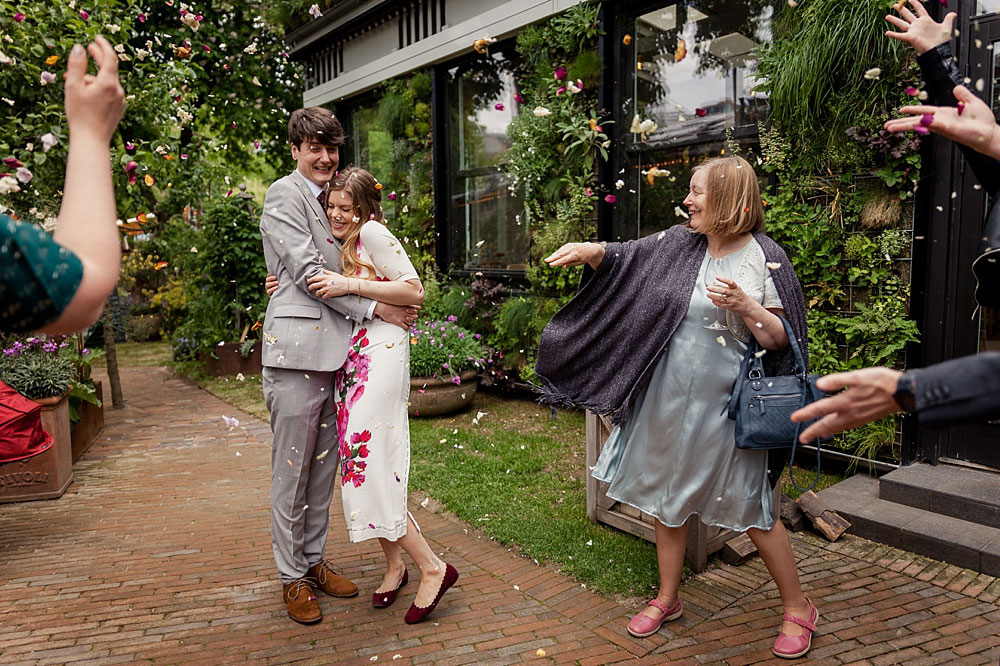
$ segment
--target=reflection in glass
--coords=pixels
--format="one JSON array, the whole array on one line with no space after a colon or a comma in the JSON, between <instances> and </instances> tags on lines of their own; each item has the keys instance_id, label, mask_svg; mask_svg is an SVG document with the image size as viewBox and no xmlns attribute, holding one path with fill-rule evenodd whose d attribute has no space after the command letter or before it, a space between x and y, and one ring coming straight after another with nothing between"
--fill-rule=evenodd
<instances>
[{"instance_id":1,"label":"reflection in glass","mask_svg":"<svg viewBox=\"0 0 1000 666\"><path fill-rule=\"evenodd\" d=\"M978 16L993 13L1000 12L1000 0L977 0L974 15Z\"/></svg>"},{"instance_id":2,"label":"reflection in glass","mask_svg":"<svg viewBox=\"0 0 1000 666\"><path fill-rule=\"evenodd\" d=\"M981 307L980 309L978 352L1000 351L1000 313L996 309ZM993 42L993 50L990 97L994 115L1000 117L1000 102L997 98L997 92L1000 87L1000 55L997 51L1000 42ZM990 5L994 7L989 11L1000 11L1000 0L992 2L979 1L977 7L984 5ZM986 197L983 215L984 219L991 202L989 197Z\"/></svg>"},{"instance_id":3,"label":"reflection in glass","mask_svg":"<svg viewBox=\"0 0 1000 666\"><path fill-rule=\"evenodd\" d=\"M623 239L643 236L684 221L682 202L687 192L691 170L706 158L723 154L726 131L730 129L743 149L755 151L757 122L765 121L769 108L766 96L753 90L757 83L753 49L771 40L771 20L781 0L753 0L737 3L720 0L693 0L685 3L667 3L663 8L636 16L633 23L622 29L634 35L632 48L627 50L624 79L631 94L623 99L621 113L623 127L619 156L624 167L618 177L624 182L617 204L618 236ZM634 115L655 121L659 128L645 138L627 131ZM649 179L648 172L654 168L671 173Z\"/></svg>"},{"instance_id":4,"label":"reflection in glass","mask_svg":"<svg viewBox=\"0 0 1000 666\"><path fill-rule=\"evenodd\" d=\"M721 134L727 127L753 125L764 118L767 110L766 97L753 91L757 82L754 76L753 50L771 39L770 25L775 2L753 2L735 3L716 0L703 0L686 4L676 4L639 16L635 22L635 68L632 107L629 114L652 119L660 128L647 139L651 141L691 142L697 140L706 133Z\"/></svg>"},{"instance_id":5,"label":"reflection in glass","mask_svg":"<svg viewBox=\"0 0 1000 666\"><path fill-rule=\"evenodd\" d=\"M520 215L523 204L519 193L510 192L510 181L499 160L508 147L507 127L517 112L517 104L513 97L516 91L510 63L500 50L466 65L454 68L449 73L449 94L451 118L450 148L452 165L450 227L450 256L453 270L524 270L527 264L529 247L527 225Z\"/></svg>"},{"instance_id":6,"label":"reflection in glass","mask_svg":"<svg viewBox=\"0 0 1000 666\"><path fill-rule=\"evenodd\" d=\"M356 106L351 109L350 118L350 133L348 151L351 165L360 167L370 171L381 182L389 182L392 162L392 138L389 132L383 129L379 121L377 102L366 105ZM395 207L384 205L384 213L387 221L394 219Z\"/></svg>"}]
</instances>

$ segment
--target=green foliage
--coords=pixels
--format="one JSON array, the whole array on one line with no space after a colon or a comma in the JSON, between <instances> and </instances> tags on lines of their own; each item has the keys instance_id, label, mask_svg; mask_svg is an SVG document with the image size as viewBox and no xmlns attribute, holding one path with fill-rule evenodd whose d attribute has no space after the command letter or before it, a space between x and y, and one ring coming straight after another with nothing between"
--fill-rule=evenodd
<instances>
[{"instance_id":1,"label":"green foliage","mask_svg":"<svg viewBox=\"0 0 1000 666\"><path fill-rule=\"evenodd\" d=\"M841 0L812 0L797 7L783 7L774 19L774 42L760 49L758 71L762 81L757 89L770 95L772 121L800 152L800 159L811 168L831 165L837 170L860 158L857 148L843 142L844 132L861 118L869 116L878 126L903 98L903 89L916 78L913 58L908 46L885 36L885 16L892 3L879 0L848 2Z\"/></svg>"},{"instance_id":2,"label":"green foliage","mask_svg":"<svg viewBox=\"0 0 1000 666\"><path fill-rule=\"evenodd\" d=\"M423 70L385 83L379 92L378 111L379 124L391 137L392 143L388 174L384 177L383 205L388 215L390 228L401 241L412 263L424 280L435 277L435 231L432 190L432 141L430 104L431 80L429 71ZM388 193L396 193L395 201L388 198Z\"/></svg>"},{"instance_id":3,"label":"green foliage","mask_svg":"<svg viewBox=\"0 0 1000 666\"><path fill-rule=\"evenodd\" d=\"M586 513L585 461L583 457L584 423L582 412L560 411L554 420L547 410L525 400L503 400L478 392L470 414L485 413L474 425L470 418L426 418L411 421L412 463L410 481L412 489L426 492L448 510L503 544L517 547L521 553L542 563L550 562L582 583L605 594L637 595L647 599L654 594L657 587L655 549L653 545L628 533L591 522Z\"/></svg>"},{"instance_id":4,"label":"green foliage","mask_svg":"<svg viewBox=\"0 0 1000 666\"><path fill-rule=\"evenodd\" d=\"M182 206L224 194L229 186L222 179L234 169L258 171L272 169L263 156L285 154L287 110L300 105L301 67L286 57L282 26L269 19L288 2L219 2L188 7L192 14L205 14L196 32L182 22L179 5L160 3L144 4L134 0L96 0L86 5L88 17L84 19L75 3L33 1L8 5L0 16L0 30L6 37L2 52L13 62L0 68L0 88L13 103L0 121L0 154L20 159L35 173L30 187L8 196L1 203L23 213L34 207L43 215L55 214L62 185L68 138L63 111L61 78L72 43L88 43L101 32L120 50L119 74L127 95L127 112L112 142L112 169L118 205L125 218L152 209L164 220L180 212ZM61 142L45 152L39 137L51 132ZM137 181L130 185L124 166L129 161L138 162ZM53 83L39 85L43 71L55 76ZM16 9L26 14L22 22L12 20ZM187 43L191 52L177 51Z\"/></svg>"},{"instance_id":5,"label":"green foliage","mask_svg":"<svg viewBox=\"0 0 1000 666\"><path fill-rule=\"evenodd\" d=\"M267 297L263 289L266 271L258 224L259 210L237 196L215 200L203 213L201 229L194 236L182 236L197 243L180 254L186 255L186 284L171 283L184 295L185 315L174 333L175 359L180 360L196 357L199 350L211 353L219 342L233 342L238 340L247 326L263 319L267 304ZM162 303L168 302L171 290L159 291L154 299Z\"/></svg>"},{"instance_id":6,"label":"green foliage","mask_svg":"<svg viewBox=\"0 0 1000 666\"><path fill-rule=\"evenodd\" d=\"M909 47L884 36L887 1L811 0L795 8L783 7L775 18L773 43L760 49L758 73L772 108L771 127L761 127L760 136L764 169L778 178L777 191L767 194L766 222L768 233L784 246L804 287L810 331L811 370L824 374L876 365L898 365L906 345L919 339L918 327L908 316L909 286L903 283L903 269L894 259L907 256L911 238L901 199L909 197L919 169L918 139L884 132L882 125L906 99L905 88L917 85L916 67ZM895 420L891 418L841 436L834 445L867 457L894 456Z\"/></svg>"},{"instance_id":7,"label":"green foliage","mask_svg":"<svg viewBox=\"0 0 1000 666\"><path fill-rule=\"evenodd\" d=\"M465 370L482 368L485 362L483 345L479 341L479 336L459 326L452 321L432 320L423 320L414 325L410 342L410 376L431 377L456 377Z\"/></svg>"}]
</instances>

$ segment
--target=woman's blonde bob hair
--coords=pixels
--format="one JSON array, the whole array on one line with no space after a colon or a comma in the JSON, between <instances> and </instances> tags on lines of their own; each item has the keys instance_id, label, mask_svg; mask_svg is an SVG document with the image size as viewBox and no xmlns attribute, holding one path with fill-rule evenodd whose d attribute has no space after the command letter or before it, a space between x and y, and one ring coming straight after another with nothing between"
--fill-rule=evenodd
<instances>
[{"instance_id":1,"label":"woman's blonde bob hair","mask_svg":"<svg viewBox=\"0 0 1000 666\"><path fill-rule=\"evenodd\" d=\"M336 174L330 185L327 200L328 212L336 203L332 193L338 191L346 191L352 198L354 220L349 228L348 236L341 241L342 245L341 254L343 275L368 279L374 279L376 275L375 267L360 259L358 249L360 232L363 225L370 220L385 224L384 215L381 203L381 192L376 179L370 172L358 167L347 167Z\"/></svg>"},{"instance_id":2,"label":"woman's blonde bob hair","mask_svg":"<svg viewBox=\"0 0 1000 666\"><path fill-rule=\"evenodd\" d=\"M763 206L757 175L748 161L739 156L728 156L709 159L695 168L691 174L704 173L706 188L706 209L702 214L706 224L696 231L702 233L729 235L762 231L764 227L764 217Z\"/></svg>"}]
</instances>

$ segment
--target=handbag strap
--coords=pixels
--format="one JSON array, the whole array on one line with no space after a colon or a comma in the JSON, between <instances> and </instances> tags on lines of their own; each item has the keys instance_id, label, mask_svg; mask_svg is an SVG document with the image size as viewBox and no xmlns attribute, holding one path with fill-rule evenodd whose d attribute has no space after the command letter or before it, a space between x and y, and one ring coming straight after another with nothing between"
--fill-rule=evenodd
<instances>
[{"instance_id":1,"label":"handbag strap","mask_svg":"<svg viewBox=\"0 0 1000 666\"><path fill-rule=\"evenodd\" d=\"M795 363L795 375L806 375L806 368L800 345L790 324L783 316L776 315L781 321L786 332L793 355ZM762 349L755 336L751 335L751 340L747 347L747 351L744 357L744 362L749 362L750 365L762 367L762 363L757 355ZM744 369L741 366L741 376L743 376Z\"/></svg>"},{"instance_id":2,"label":"handbag strap","mask_svg":"<svg viewBox=\"0 0 1000 666\"><path fill-rule=\"evenodd\" d=\"M789 477L793 486L798 490L803 493L810 491L817 485L820 478L821 470L821 439L817 438L815 443L816 451L816 473L813 483L807 488L803 488L797 484L794 478L794 462L797 450L802 422L796 423L794 437L792 443L792 448L788 464L789 473ZM803 407L805 403L805 394L803 394L799 408Z\"/></svg>"}]
</instances>

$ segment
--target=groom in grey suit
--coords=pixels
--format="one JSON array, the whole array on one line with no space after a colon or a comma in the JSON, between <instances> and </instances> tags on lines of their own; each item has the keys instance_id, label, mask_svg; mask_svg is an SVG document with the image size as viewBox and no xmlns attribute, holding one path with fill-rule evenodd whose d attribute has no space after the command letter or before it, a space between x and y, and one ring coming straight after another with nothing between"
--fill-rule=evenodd
<instances>
[{"instance_id":1,"label":"groom in grey suit","mask_svg":"<svg viewBox=\"0 0 1000 666\"><path fill-rule=\"evenodd\" d=\"M263 327L263 390L273 433L271 499L271 531L273 551L283 587L283 598L290 618L307 625L323 618L314 592L317 588L334 597L351 597L358 593L357 585L337 573L325 556L329 511L339 461L336 410L334 402L334 374L345 362L354 322L362 322L375 316L408 329L416 312L354 296L323 300L308 289L307 279L325 269L341 271L340 244L332 235L323 202L328 185L339 165L339 147L345 140L340 122L326 109L315 107L294 111L289 122L289 139L296 170L272 183L265 198L260 226L268 273L278 276L278 290L271 296Z\"/></svg>"}]
</instances>

